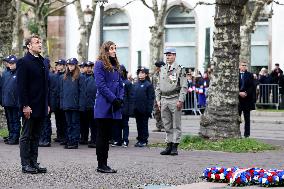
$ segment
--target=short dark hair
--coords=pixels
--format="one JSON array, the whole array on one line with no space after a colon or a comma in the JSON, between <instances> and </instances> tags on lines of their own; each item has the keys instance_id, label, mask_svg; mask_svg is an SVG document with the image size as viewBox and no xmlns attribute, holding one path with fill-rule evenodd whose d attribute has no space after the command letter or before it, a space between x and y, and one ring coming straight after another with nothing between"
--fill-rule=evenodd
<instances>
[{"instance_id":1,"label":"short dark hair","mask_svg":"<svg viewBox=\"0 0 284 189\"><path fill-rule=\"evenodd\" d=\"M25 41L25 45L27 49L28 47L28 45L32 42L30 41L34 38L41 39L39 35L35 34L32 34L32 35L28 37Z\"/></svg>"},{"instance_id":2,"label":"short dark hair","mask_svg":"<svg viewBox=\"0 0 284 189\"><path fill-rule=\"evenodd\" d=\"M275 63L275 66L279 66L279 63Z\"/></svg>"}]
</instances>

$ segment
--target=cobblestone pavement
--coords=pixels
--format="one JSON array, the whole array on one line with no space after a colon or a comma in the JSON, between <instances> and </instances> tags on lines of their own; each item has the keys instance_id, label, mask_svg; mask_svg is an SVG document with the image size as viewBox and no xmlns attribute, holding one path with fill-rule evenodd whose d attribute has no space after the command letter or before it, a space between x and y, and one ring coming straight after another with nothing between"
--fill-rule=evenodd
<instances>
[{"instance_id":1,"label":"cobblestone pavement","mask_svg":"<svg viewBox=\"0 0 284 189\"><path fill-rule=\"evenodd\" d=\"M283 168L284 162L284 149L270 152L252 153L231 153L207 151L184 151L180 150L179 156L159 156L160 148L134 148L136 132L133 118L130 122L130 137L131 140L129 148L115 147L111 147L109 155L109 165L118 170L118 173L109 175L96 173L97 164L96 160L95 149L90 149L85 146L79 146L79 150L67 150L60 146L56 143L52 143L52 147L39 149L39 162L48 168L48 173L44 174L30 175L22 174L20 165L19 150L19 146L11 146L5 145L0 139L0 188L61 188L67 189L80 188L96 188L94 189L111 188L121 189L128 188L155 188L143 185L147 184L151 184L185 185L186 188L196 188L185 184L195 183L201 181L200 177L204 168L212 166L224 166L229 167L233 166L246 167L251 167L253 166L267 168ZM252 124L252 136L258 136L253 134L256 128L260 129L263 134L261 139L273 144L284 146L284 140L280 140L281 132L283 137L284 124L270 123L268 117L266 123ZM185 133L191 132L195 135L198 131L198 118L191 116L184 116L182 121ZM164 133L154 133L150 132L150 142L163 142ZM273 128L283 129L275 132L280 137L276 139L271 139L273 135L269 135L269 131ZM150 130L154 128L154 123L152 119L150 122Z\"/></svg>"}]
</instances>

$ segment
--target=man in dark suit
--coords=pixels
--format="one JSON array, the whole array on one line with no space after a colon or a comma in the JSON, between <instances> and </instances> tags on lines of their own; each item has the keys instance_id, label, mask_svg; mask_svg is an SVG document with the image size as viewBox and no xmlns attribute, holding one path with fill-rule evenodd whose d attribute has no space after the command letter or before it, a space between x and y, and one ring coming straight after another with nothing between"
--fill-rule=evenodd
<instances>
[{"instance_id":1,"label":"man in dark suit","mask_svg":"<svg viewBox=\"0 0 284 189\"><path fill-rule=\"evenodd\" d=\"M250 112L253 108L254 110L254 96L255 90L253 78L253 74L247 71L247 62L243 60L240 61L239 70L240 72L239 77L239 114L241 117L242 112L244 113L245 127L244 135L246 138L250 136Z\"/></svg>"},{"instance_id":2,"label":"man in dark suit","mask_svg":"<svg viewBox=\"0 0 284 189\"><path fill-rule=\"evenodd\" d=\"M17 87L19 95L19 104L20 110L23 114L23 123L22 134L20 140L20 153L22 168L22 172L25 173L35 174L36 173L43 173L47 172L46 168L41 168L37 162L38 154L38 146L42 122L45 116L47 116L49 111L48 102L48 84L49 80L48 71L48 66L44 62L44 58L40 55L42 47L41 38L40 40L39 36L33 35L26 40L26 44L28 51L25 56L18 61L17 82Z\"/></svg>"}]
</instances>

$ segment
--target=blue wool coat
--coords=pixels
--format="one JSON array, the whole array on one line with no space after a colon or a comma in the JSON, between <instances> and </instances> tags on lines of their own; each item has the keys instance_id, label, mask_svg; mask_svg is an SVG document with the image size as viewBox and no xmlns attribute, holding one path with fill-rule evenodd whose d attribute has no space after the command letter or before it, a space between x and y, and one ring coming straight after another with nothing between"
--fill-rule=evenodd
<instances>
[{"instance_id":1,"label":"blue wool coat","mask_svg":"<svg viewBox=\"0 0 284 189\"><path fill-rule=\"evenodd\" d=\"M63 110L68 110L85 111L86 103L86 95L85 78L81 73L79 77L79 78L73 81L72 80L71 75L67 75L66 81L62 78L60 86L60 108Z\"/></svg>"},{"instance_id":2,"label":"blue wool coat","mask_svg":"<svg viewBox=\"0 0 284 189\"><path fill-rule=\"evenodd\" d=\"M121 109L114 112L112 107L112 103L116 98L123 99L124 91L121 76L118 70L108 71L104 69L103 62L99 60L95 62L95 65L94 72L97 89L96 101L94 111L94 117L97 118L103 118L122 119L122 116Z\"/></svg>"},{"instance_id":3,"label":"blue wool coat","mask_svg":"<svg viewBox=\"0 0 284 189\"><path fill-rule=\"evenodd\" d=\"M36 57L32 55L29 51L24 57L18 60L17 65L17 88L19 96L19 105L21 112L24 106L30 106L32 110L31 117L35 118L39 118L44 117L48 115L48 99L49 73L48 64L44 60L43 56Z\"/></svg>"},{"instance_id":4,"label":"blue wool coat","mask_svg":"<svg viewBox=\"0 0 284 189\"><path fill-rule=\"evenodd\" d=\"M2 106L5 107L18 107L18 100L17 83L16 70L12 70L7 73L3 75L2 82Z\"/></svg>"},{"instance_id":5,"label":"blue wool coat","mask_svg":"<svg viewBox=\"0 0 284 189\"><path fill-rule=\"evenodd\" d=\"M58 108L59 94L59 86L57 74L55 74L51 72L49 74L50 79L49 86L49 97L50 107L50 111L53 112Z\"/></svg>"},{"instance_id":6,"label":"blue wool coat","mask_svg":"<svg viewBox=\"0 0 284 189\"><path fill-rule=\"evenodd\" d=\"M96 98L97 88L96 83L94 77L94 75L92 74L86 74L86 81L85 79L86 85L86 109L88 110L92 110L94 107Z\"/></svg>"}]
</instances>

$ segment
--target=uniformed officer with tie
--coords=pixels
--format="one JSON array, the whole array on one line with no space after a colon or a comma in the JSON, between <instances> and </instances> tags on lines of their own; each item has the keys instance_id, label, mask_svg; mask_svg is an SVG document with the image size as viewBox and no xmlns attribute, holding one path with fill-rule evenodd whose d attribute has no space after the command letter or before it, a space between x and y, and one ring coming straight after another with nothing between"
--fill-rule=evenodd
<instances>
[{"instance_id":1,"label":"uniformed officer with tie","mask_svg":"<svg viewBox=\"0 0 284 189\"><path fill-rule=\"evenodd\" d=\"M164 52L166 56L166 65L162 67L160 73L156 89L156 99L157 103L161 110L161 115L164 125L166 133L166 140L167 146L165 150L164 150L159 154L164 155L178 155L177 149L180 142L181 136L181 118L183 102L184 102L187 91L186 73L184 68L183 68L175 62L176 56L176 49L167 47Z\"/></svg>"}]
</instances>

